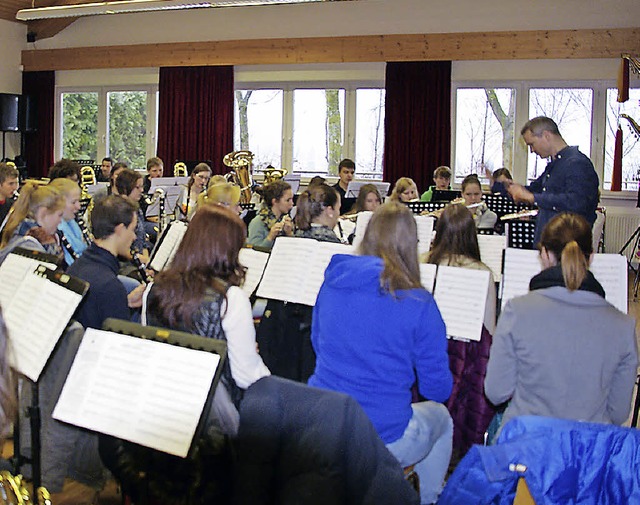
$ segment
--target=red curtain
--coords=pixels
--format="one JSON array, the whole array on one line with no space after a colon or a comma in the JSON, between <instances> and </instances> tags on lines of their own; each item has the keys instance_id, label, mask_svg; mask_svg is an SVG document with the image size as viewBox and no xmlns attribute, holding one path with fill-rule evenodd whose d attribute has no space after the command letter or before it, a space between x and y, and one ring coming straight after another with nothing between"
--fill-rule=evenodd
<instances>
[{"instance_id":1,"label":"red curtain","mask_svg":"<svg viewBox=\"0 0 640 505\"><path fill-rule=\"evenodd\" d=\"M55 71L39 71L37 72L24 72L22 82L22 95L30 97L30 106L35 108L35 124L29 125L36 130L23 133L24 152L20 153L25 159L29 177L44 177L48 175L49 169L54 164L54 114L55 92Z\"/></svg>"},{"instance_id":2,"label":"red curtain","mask_svg":"<svg viewBox=\"0 0 640 505\"><path fill-rule=\"evenodd\" d=\"M233 150L234 86L233 66L187 67L160 68L159 78L158 145L157 152L169 170L177 160L186 161L212 160L214 174L227 172L222 163L223 156Z\"/></svg>"},{"instance_id":3,"label":"red curtain","mask_svg":"<svg viewBox=\"0 0 640 505\"><path fill-rule=\"evenodd\" d=\"M621 128L619 125L616 133L615 142L613 166L612 174L611 191L621 191L622 181L622 167L623 145L623 133Z\"/></svg>"},{"instance_id":4,"label":"red curtain","mask_svg":"<svg viewBox=\"0 0 640 505\"><path fill-rule=\"evenodd\" d=\"M451 133L451 61L441 61L439 62L391 62L386 64L385 139L384 166L383 170L384 180L394 184L397 179L404 176L411 177L416 183L420 193L432 184L432 173L439 165L450 165Z\"/></svg>"}]
</instances>

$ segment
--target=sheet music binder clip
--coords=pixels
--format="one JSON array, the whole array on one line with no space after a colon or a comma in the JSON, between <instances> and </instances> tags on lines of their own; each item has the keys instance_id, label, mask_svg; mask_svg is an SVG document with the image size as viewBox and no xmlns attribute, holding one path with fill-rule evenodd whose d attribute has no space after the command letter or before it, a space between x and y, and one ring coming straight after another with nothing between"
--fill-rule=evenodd
<instances>
[{"instance_id":1,"label":"sheet music binder clip","mask_svg":"<svg viewBox=\"0 0 640 505\"><path fill-rule=\"evenodd\" d=\"M112 318L108 318L104 321L102 329L106 331L139 338L211 353L219 355L219 362L201 415L189 451L188 457L192 455L199 435L203 431L207 415L210 410L215 390L220 381L222 372L227 356L227 345L225 341L208 338L186 332L151 326L144 326L140 324Z\"/></svg>"}]
</instances>

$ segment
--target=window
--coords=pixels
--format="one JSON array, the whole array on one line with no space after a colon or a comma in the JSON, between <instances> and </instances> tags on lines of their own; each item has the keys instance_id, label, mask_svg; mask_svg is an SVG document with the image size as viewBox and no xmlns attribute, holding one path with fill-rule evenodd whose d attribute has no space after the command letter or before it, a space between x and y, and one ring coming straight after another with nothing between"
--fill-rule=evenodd
<instances>
[{"instance_id":1,"label":"window","mask_svg":"<svg viewBox=\"0 0 640 505\"><path fill-rule=\"evenodd\" d=\"M342 158L351 158L356 160L356 177L381 179L384 141L384 90L379 88L332 88L296 87L292 85L276 89L236 89L234 146L236 150L251 150L254 154L254 171L259 172L269 165L290 170L303 176L324 175L337 175L337 166Z\"/></svg>"},{"instance_id":2,"label":"window","mask_svg":"<svg viewBox=\"0 0 640 505\"><path fill-rule=\"evenodd\" d=\"M90 88L85 90L57 89L57 116L60 134L56 138L55 155L57 159L62 157L83 160L91 159L98 163L106 155L117 161L126 162L132 169L145 169L146 159L155 155L156 151L157 111L158 99L157 86L146 86L139 89Z\"/></svg>"},{"instance_id":3,"label":"window","mask_svg":"<svg viewBox=\"0 0 640 505\"><path fill-rule=\"evenodd\" d=\"M62 157L71 159L84 160L96 160L97 156L98 124L98 93L88 92L78 92L76 93L63 93L61 98L63 123L62 134Z\"/></svg>"},{"instance_id":4,"label":"window","mask_svg":"<svg viewBox=\"0 0 640 505\"><path fill-rule=\"evenodd\" d=\"M557 124L564 139L569 145L578 146L579 150L588 156L591 156L591 122L593 106L593 90L576 88L532 88L529 93L529 117L545 116L553 118ZM528 157L528 164L527 179L531 181L537 178L544 170L547 164L547 160L540 159L536 154L530 153Z\"/></svg>"},{"instance_id":5,"label":"window","mask_svg":"<svg viewBox=\"0 0 640 505\"><path fill-rule=\"evenodd\" d=\"M283 90L247 90L243 91L237 90L235 94L234 143L236 150L249 150L254 153L253 166L255 171L259 172L270 165L280 169L282 153Z\"/></svg>"},{"instance_id":6,"label":"window","mask_svg":"<svg viewBox=\"0 0 640 505\"><path fill-rule=\"evenodd\" d=\"M616 131L619 123L623 132L622 167L622 190L630 190L637 191L640 178L640 129L637 124L640 120L640 88L630 89L629 100L623 103L617 103L618 90L610 87L607 91L606 114L606 127L603 189L610 189L612 176Z\"/></svg>"},{"instance_id":7,"label":"window","mask_svg":"<svg viewBox=\"0 0 640 505\"><path fill-rule=\"evenodd\" d=\"M512 88L460 88L456 92L455 151L455 182L460 183L468 174L477 174L483 178L487 170L492 172L501 167L511 167L513 163L515 107L516 90Z\"/></svg>"}]
</instances>

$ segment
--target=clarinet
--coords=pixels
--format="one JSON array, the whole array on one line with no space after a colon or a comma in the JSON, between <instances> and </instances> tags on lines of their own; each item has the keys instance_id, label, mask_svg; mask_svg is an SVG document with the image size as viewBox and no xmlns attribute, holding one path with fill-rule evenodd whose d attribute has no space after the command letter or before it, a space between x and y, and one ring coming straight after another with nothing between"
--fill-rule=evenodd
<instances>
[{"instance_id":1,"label":"clarinet","mask_svg":"<svg viewBox=\"0 0 640 505\"><path fill-rule=\"evenodd\" d=\"M159 198L158 221L158 236L160 236L165 228L165 214L166 196L165 192L162 188L158 188L154 191L157 195L157 198Z\"/></svg>"},{"instance_id":2,"label":"clarinet","mask_svg":"<svg viewBox=\"0 0 640 505\"><path fill-rule=\"evenodd\" d=\"M60 241L65 250L69 253L71 257L74 261L78 259L79 256L73 248L67 238L62 231L58 230L58 235L60 239Z\"/></svg>"},{"instance_id":3,"label":"clarinet","mask_svg":"<svg viewBox=\"0 0 640 505\"><path fill-rule=\"evenodd\" d=\"M78 216L76 218L76 222L77 222L81 230L84 239L87 245L89 245L92 243L92 239L86 223L82 217Z\"/></svg>"},{"instance_id":4,"label":"clarinet","mask_svg":"<svg viewBox=\"0 0 640 505\"><path fill-rule=\"evenodd\" d=\"M152 281L146 270L146 265L140 260L139 253L135 250L131 249L131 262L136 268L141 279L144 283L148 284Z\"/></svg>"}]
</instances>

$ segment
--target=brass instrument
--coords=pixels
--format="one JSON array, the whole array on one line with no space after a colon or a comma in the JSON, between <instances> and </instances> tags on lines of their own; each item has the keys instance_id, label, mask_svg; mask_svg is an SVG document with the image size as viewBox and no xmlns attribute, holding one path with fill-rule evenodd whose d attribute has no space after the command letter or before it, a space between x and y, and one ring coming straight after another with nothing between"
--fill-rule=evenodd
<instances>
[{"instance_id":1,"label":"brass instrument","mask_svg":"<svg viewBox=\"0 0 640 505\"><path fill-rule=\"evenodd\" d=\"M188 172L186 164L183 162L177 162L174 164L173 175L175 177L186 177L188 176Z\"/></svg>"},{"instance_id":2,"label":"brass instrument","mask_svg":"<svg viewBox=\"0 0 640 505\"><path fill-rule=\"evenodd\" d=\"M282 179L288 174L288 170L283 168L278 169L270 166L263 171L264 175L264 183L266 184Z\"/></svg>"},{"instance_id":3,"label":"brass instrument","mask_svg":"<svg viewBox=\"0 0 640 505\"><path fill-rule=\"evenodd\" d=\"M80 184L82 191L82 198L91 198L87 190L87 186L97 184L96 174L92 166L83 166L80 170L81 179Z\"/></svg>"},{"instance_id":4,"label":"brass instrument","mask_svg":"<svg viewBox=\"0 0 640 505\"><path fill-rule=\"evenodd\" d=\"M254 155L251 151L246 150L234 151L224 156L223 163L233 170L225 176L228 181L230 177L233 183L239 186L241 191L240 198L240 203L250 203L252 195L253 182L252 175L252 163Z\"/></svg>"},{"instance_id":5,"label":"brass instrument","mask_svg":"<svg viewBox=\"0 0 640 505\"><path fill-rule=\"evenodd\" d=\"M22 475L13 476L9 471L0 471L0 504L15 505L29 505L33 501L29 495L29 492L25 485ZM38 505L51 505L50 493L43 487L39 487L36 491L36 498L35 503Z\"/></svg>"}]
</instances>

